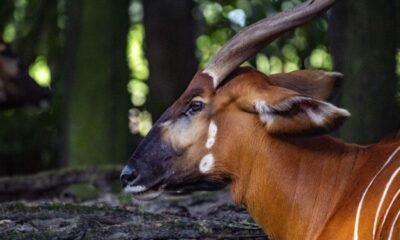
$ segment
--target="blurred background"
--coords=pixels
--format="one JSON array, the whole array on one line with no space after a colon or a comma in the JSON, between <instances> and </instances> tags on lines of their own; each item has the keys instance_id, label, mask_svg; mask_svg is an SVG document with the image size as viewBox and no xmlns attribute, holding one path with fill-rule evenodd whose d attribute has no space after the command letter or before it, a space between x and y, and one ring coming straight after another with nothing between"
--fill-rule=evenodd
<instances>
[{"instance_id":1,"label":"blurred background","mask_svg":"<svg viewBox=\"0 0 400 240\"><path fill-rule=\"evenodd\" d=\"M258 20L299 4L301 0L141 0L80 0L0 0L0 33L2 40L0 44L0 175L20 175L69 166L76 167L111 165L122 166L140 140L150 129L153 121L180 95L198 68L202 68L223 44L240 29ZM371 0L340 1L329 14L307 25L284 35L246 63L268 74L308 68L343 72L345 76L334 102L351 111L352 117L336 135L346 140L361 143L371 143L388 134L396 132L400 127L399 94L400 64L400 0L375 1Z\"/></svg>"}]
</instances>

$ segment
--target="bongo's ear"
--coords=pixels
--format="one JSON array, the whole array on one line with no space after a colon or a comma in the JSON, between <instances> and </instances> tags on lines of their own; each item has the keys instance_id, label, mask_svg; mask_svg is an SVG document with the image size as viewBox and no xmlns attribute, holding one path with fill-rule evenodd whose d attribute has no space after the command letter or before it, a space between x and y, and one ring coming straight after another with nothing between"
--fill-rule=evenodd
<instances>
[{"instance_id":1,"label":"bongo's ear","mask_svg":"<svg viewBox=\"0 0 400 240\"><path fill-rule=\"evenodd\" d=\"M310 97L301 95L291 90L276 86L271 86L251 96L245 96L238 100L240 107L246 111L252 112L259 115L260 121L264 124L267 131L272 134L277 135L310 136L327 133L338 128L350 114L347 110L339 108L327 102Z\"/></svg>"},{"instance_id":2,"label":"bongo's ear","mask_svg":"<svg viewBox=\"0 0 400 240\"><path fill-rule=\"evenodd\" d=\"M292 72L288 73L284 73L274 74L269 76L270 79L275 85L289 89L290 89L302 95L311 97L320 100L326 100L331 97L335 89L340 83L343 77L342 73L336 72L330 72L315 70L299 70Z\"/></svg>"}]
</instances>

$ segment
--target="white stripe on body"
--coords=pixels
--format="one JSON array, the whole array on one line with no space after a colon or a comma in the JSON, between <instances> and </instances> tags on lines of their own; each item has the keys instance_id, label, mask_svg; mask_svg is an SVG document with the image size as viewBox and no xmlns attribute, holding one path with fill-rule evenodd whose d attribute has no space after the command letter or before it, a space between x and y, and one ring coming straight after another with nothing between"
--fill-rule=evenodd
<instances>
[{"instance_id":1,"label":"white stripe on body","mask_svg":"<svg viewBox=\"0 0 400 240\"><path fill-rule=\"evenodd\" d=\"M392 224L388 238L390 240L394 239L393 238L393 236L392 238L393 234L394 228L400 216L400 211L399 211L396 216Z\"/></svg>"},{"instance_id":2,"label":"white stripe on body","mask_svg":"<svg viewBox=\"0 0 400 240\"><path fill-rule=\"evenodd\" d=\"M383 204L385 198L390 187L393 182L393 181L400 171L400 168L397 168L396 170L391 176L388 182L385 187L384 191L380 200L377 211L375 216L373 228L373 239L375 239L376 234L376 230L378 222L378 218Z\"/></svg>"},{"instance_id":3,"label":"white stripe on body","mask_svg":"<svg viewBox=\"0 0 400 240\"><path fill-rule=\"evenodd\" d=\"M385 222L391 208L395 201L398 197L400 194L400 188L396 193L392 200L388 206L386 210L383 218L381 224L381 228L382 228Z\"/></svg>"},{"instance_id":4,"label":"white stripe on body","mask_svg":"<svg viewBox=\"0 0 400 240\"><path fill-rule=\"evenodd\" d=\"M358 232L359 228L359 226L361 211L365 197L369 190L372 185L377 177L387 166L392 160L397 153L398 153L400 149L400 145L398 148L396 148L394 152L393 152L385 163L382 167L373 178L370 182L367 187L364 191L359 203L357 210L354 228L353 239L354 240L359 240Z\"/></svg>"}]
</instances>

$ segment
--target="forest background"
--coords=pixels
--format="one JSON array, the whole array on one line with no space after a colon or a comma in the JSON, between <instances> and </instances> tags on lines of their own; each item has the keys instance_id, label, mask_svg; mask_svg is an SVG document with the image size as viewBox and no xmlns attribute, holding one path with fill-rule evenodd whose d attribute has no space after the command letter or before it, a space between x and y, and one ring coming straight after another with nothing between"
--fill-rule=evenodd
<instances>
[{"instance_id":1,"label":"forest background","mask_svg":"<svg viewBox=\"0 0 400 240\"><path fill-rule=\"evenodd\" d=\"M152 124L160 115L182 92L196 71L204 66L222 45L240 29L258 20L299 4L301 0L196 0L192 1L164 0L120 0L116 1L100 0L0 0L0 34L3 40L10 45L21 63L25 65L31 79L41 86L52 91L46 108L33 106L28 102L18 108L6 107L0 111L0 175L14 175L35 173L40 171L68 166L77 167L112 165L123 165L142 137L146 135ZM375 1L371 0L339 1L329 13L316 21L290 32L274 42L246 63L268 74L307 68L342 72L344 76L333 102L349 110L353 115L335 135L348 141L360 143L371 143L400 129L399 92L400 70L400 0Z\"/></svg>"}]
</instances>

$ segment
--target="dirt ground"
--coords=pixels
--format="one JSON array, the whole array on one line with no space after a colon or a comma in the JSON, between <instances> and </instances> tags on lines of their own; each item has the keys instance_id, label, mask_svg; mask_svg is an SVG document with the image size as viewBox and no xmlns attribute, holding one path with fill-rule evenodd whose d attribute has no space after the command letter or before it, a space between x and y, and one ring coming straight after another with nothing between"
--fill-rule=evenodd
<instances>
[{"instance_id":1,"label":"dirt ground","mask_svg":"<svg viewBox=\"0 0 400 240\"><path fill-rule=\"evenodd\" d=\"M63 197L54 197L42 199L10 201L3 201L0 205L0 239L119 239L267 239L263 232L252 220L244 209L232 204L228 190L217 192L202 192L184 196L163 196L155 201L143 202L134 201L127 194L103 193L97 199L86 200L78 199L74 196L65 196L67 191L63 191Z\"/></svg>"}]
</instances>

